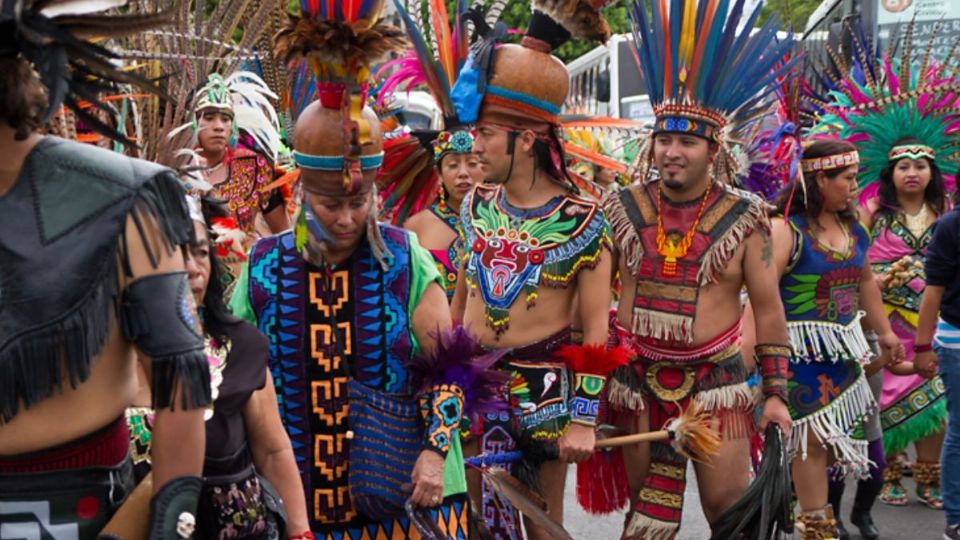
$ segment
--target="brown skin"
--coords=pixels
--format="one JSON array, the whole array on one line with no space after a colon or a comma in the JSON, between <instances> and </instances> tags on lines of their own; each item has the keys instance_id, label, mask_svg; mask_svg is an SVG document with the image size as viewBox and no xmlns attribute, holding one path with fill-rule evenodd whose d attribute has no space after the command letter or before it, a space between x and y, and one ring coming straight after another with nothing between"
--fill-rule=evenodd
<instances>
[{"instance_id":1,"label":"brown skin","mask_svg":"<svg viewBox=\"0 0 960 540\"><path fill-rule=\"evenodd\" d=\"M594 176L594 182L598 184L602 188L606 190L610 189L616 182L617 175L613 170L601 167L599 167Z\"/></svg>"},{"instance_id":2,"label":"brown skin","mask_svg":"<svg viewBox=\"0 0 960 540\"><path fill-rule=\"evenodd\" d=\"M138 388L137 373L138 357L145 373L150 373L150 359L138 351L134 345L123 338L116 320L99 355L92 361L90 378L73 389L68 381L64 381L63 391L20 413L8 423L0 425L0 456L10 456L44 449L71 441L100 429L124 414L124 409L132 403ZM176 410L165 409L157 412L153 443L153 483L155 492L172 478L185 475L199 476L202 470L205 435L202 409L184 411L179 408L180 398L175 396ZM184 271L184 262L179 250L169 252L159 248L161 241L157 225L151 220L142 220L143 230L159 258L156 269L150 263L133 219L127 218L126 229L132 277L120 276L121 290L142 277L159 273ZM41 140L41 136L32 136L24 141L15 141L12 129L4 125L0 127L0 151L8 157L0 170L0 193L5 193L14 185L27 153Z\"/></svg>"},{"instance_id":3,"label":"brown skin","mask_svg":"<svg viewBox=\"0 0 960 540\"><path fill-rule=\"evenodd\" d=\"M446 204L449 209L455 212L459 212L461 202L465 196L475 185L481 181L483 172L479 160L472 154L450 154L445 155L437 167L441 181L447 193ZM432 212L428 209L417 213L403 223L404 228L412 231L416 234L421 245L427 249L435 250L448 248L456 238L456 233L452 230Z\"/></svg>"},{"instance_id":4,"label":"brown skin","mask_svg":"<svg viewBox=\"0 0 960 540\"><path fill-rule=\"evenodd\" d=\"M816 235L824 246L835 251L845 252L854 240L852 233L846 234L836 214L849 208L854 204L856 193L857 166L852 166L838 176L830 179L824 173L817 173L816 180L824 198L824 209L815 221ZM828 450L817 441L811 430L808 436L808 452L805 460L799 455L793 459L792 470L795 488L802 511L810 511L822 508L827 504L828 488L827 467L831 459ZM891 329L883 308L880 292L868 261L864 265L859 288L860 304L865 312L864 325L877 330L882 351L894 363L902 362L904 349ZM773 252L778 278L784 274L794 243L792 231L784 219L774 219L773 223ZM748 318L751 310L748 306Z\"/></svg>"},{"instance_id":5,"label":"brown skin","mask_svg":"<svg viewBox=\"0 0 960 540\"><path fill-rule=\"evenodd\" d=\"M755 324L744 320L744 334L753 331L763 343L788 343L784 311L779 295L769 293L776 290L778 277L771 255L771 237L763 232L749 236L736 251L716 281L700 289L694 322L692 345L696 346L710 341L736 324L741 315L740 290L745 284L756 314ZM709 168L716 155L717 147L698 137L673 134L658 134L654 140L653 156L655 165L662 173L664 197L676 202L695 200L704 194L710 182ZM743 494L749 482L749 439L724 439L718 452L709 463L695 463L703 510L708 521L713 522ZM624 448L631 492L635 498L651 461L649 445L645 443ZM623 285L623 296L619 304L618 319L627 328L631 328L636 282L630 269L621 261L619 269ZM786 404L777 397L765 400L761 422L762 429L770 422L778 423L786 434L790 432L791 423ZM649 413L644 411L630 425L622 426L634 433L649 430ZM630 187L634 196L642 196L641 187ZM744 347L744 356L751 357L751 350Z\"/></svg>"},{"instance_id":6,"label":"brown skin","mask_svg":"<svg viewBox=\"0 0 960 540\"><path fill-rule=\"evenodd\" d=\"M373 207L372 191L351 196L333 196L308 193L306 199L319 223L337 239L337 245L320 245L310 237L304 257L315 264L322 260L329 264L341 264L356 250L366 233L366 220ZM423 352L428 353L436 347L435 337L438 333L448 331L452 326L446 295L436 282L427 287L415 308L411 322L414 334ZM437 506L444 496L443 468L445 459L432 450L423 450L417 460L411 475L411 481L414 487L410 500L419 507Z\"/></svg>"},{"instance_id":7,"label":"brown skin","mask_svg":"<svg viewBox=\"0 0 960 540\"><path fill-rule=\"evenodd\" d=\"M571 314L576 294L580 292L579 313L582 320L584 345L605 345L608 334L608 317L612 263L608 253L602 253L595 268L581 270L574 286L567 289L540 287L536 304L530 309L522 299L514 303L509 310L510 330L498 338L487 324L483 300L476 291L467 291L463 268L460 275L452 309L454 318L476 333L485 346L496 348L510 348L540 341L571 325ZM488 180L504 185L507 200L516 207L529 208L540 206L567 192L540 169L535 170L532 148L536 139L534 133L528 130L518 133L512 171L511 157L507 150L508 132L495 126L481 125L474 143L474 150L485 170ZM538 476L550 516L562 523L564 485L568 463L583 461L592 455L596 439L593 427L571 424L559 441L560 459L542 464ZM548 538L547 533L528 520L525 527L531 539ZM474 489L471 496L478 500L478 494Z\"/></svg>"},{"instance_id":8,"label":"brown skin","mask_svg":"<svg viewBox=\"0 0 960 540\"><path fill-rule=\"evenodd\" d=\"M199 153L208 167L214 167L222 161L229 147L229 141L232 131L234 119L232 114L215 108L206 108L201 111L197 117ZM285 209L282 205L262 215L271 233L278 233L290 229L290 223ZM222 167L210 172L206 179L209 183L216 186L229 180L228 176L229 172L228 167Z\"/></svg>"}]
</instances>

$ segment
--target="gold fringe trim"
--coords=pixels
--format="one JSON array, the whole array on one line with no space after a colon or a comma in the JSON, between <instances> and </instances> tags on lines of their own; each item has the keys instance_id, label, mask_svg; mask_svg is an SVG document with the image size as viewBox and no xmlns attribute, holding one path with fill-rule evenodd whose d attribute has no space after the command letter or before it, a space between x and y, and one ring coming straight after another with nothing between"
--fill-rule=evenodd
<instances>
[{"instance_id":1,"label":"gold fringe trim","mask_svg":"<svg viewBox=\"0 0 960 540\"><path fill-rule=\"evenodd\" d=\"M618 410L625 410L638 414L646 409L645 402L641 393L639 390L635 390L614 378L610 378L606 383L607 399L609 404L614 408Z\"/></svg>"},{"instance_id":2,"label":"gold fringe trim","mask_svg":"<svg viewBox=\"0 0 960 540\"><path fill-rule=\"evenodd\" d=\"M805 460L808 454L808 435L811 429L818 443L832 450L837 460L835 466L840 476L845 478L853 476L864 477L872 463L868 456L868 441L853 440L850 435L859 424L865 421L866 416L877 406L866 378L861 372L856 381L828 405L822 409L803 418L794 420L791 437L791 455L799 454Z\"/></svg>"},{"instance_id":3,"label":"gold fringe trim","mask_svg":"<svg viewBox=\"0 0 960 540\"><path fill-rule=\"evenodd\" d=\"M637 512L634 512L625 527L621 540L671 540L678 531L680 524L658 520Z\"/></svg>"},{"instance_id":4,"label":"gold fringe trim","mask_svg":"<svg viewBox=\"0 0 960 540\"><path fill-rule=\"evenodd\" d=\"M642 244L634 225L628 216L620 198L620 190L608 192L602 199L601 205L611 228L615 243L626 266L635 274L639 271L640 261L644 253ZM633 196L628 187L626 196Z\"/></svg>"},{"instance_id":5,"label":"gold fringe trim","mask_svg":"<svg viewBox=\"0 0 960 540\"><path fill-rule=\"evenodd\" d=\"M771 229L767 213L762 201L754 194L728 186L723 186L728 193L750 201L749 207L723 234L717 241L713 242L703 256L697 279L701 286L716 282L719 276L725 268L736 251L747 237L754 231L761 230L769 236Z\"/></svg>"}]
</instances>

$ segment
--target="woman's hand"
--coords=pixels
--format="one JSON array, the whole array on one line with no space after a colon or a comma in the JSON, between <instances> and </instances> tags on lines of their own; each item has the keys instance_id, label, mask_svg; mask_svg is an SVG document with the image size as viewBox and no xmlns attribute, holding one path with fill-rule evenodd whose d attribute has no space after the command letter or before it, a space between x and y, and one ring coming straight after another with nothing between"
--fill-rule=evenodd
<instances>
[{"instance_id":1,"label":"woman's hand","mask_svg":"<svg viewBox=\"0 0 960 540\"><path fill-rule=\"evenodd\" d=\"M878 339L882 355L886 354L890 354L889 366L894 366L904 361L905 357L905 351L902 343L897 335L892 330L880 335Z\"/></svg>"},{"instance_id":2,"label":"woman's hand","mask_svg":"<svg viewBox=\"0 0 960 540\"><path fill-rule=\"evenodd\" d=\"M417 460L411 478L414 488L411 498L412 503L419 507L434 507L439 505L443 498L444 484L444 466L445 458L433 450L423 450Z\"/></svg>"}]
</instances>

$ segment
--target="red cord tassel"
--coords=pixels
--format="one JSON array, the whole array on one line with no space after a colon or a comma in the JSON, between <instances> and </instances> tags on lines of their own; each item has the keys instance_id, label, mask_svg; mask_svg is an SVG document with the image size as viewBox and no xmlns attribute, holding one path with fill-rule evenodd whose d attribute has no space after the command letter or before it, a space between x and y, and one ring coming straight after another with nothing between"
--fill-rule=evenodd
<instances>
[{"instance_id":1,"label":"red cord tassel","mask_svg":"<svg viewBox=\"0 0 960 540\"><path fill-rule=\"evenodd\" d=\"M624 459L622 449L596 451L589 459L577 465L577 501L586 512L593 515L603 515L618 511L624 508L629 501L629 489Z\"/></svg>"}]
</instances>

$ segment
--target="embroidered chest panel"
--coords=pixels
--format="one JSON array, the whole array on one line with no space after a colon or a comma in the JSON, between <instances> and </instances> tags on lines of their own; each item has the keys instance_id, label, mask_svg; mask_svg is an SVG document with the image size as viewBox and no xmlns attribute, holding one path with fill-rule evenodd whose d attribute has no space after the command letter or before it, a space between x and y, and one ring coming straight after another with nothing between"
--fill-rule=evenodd
<instances>
[{"instance_id":1,"label":"embroidered chest panel","mask_svg":"<svg viewBox=\"0 0 960 540\"><path fill-rule=\"evenodd\" d=\"M264 192L264 188L273 180L273 169L268 160L259 154L238 148L229 165L229 176L226 181L215 186L214 191L215 196L226 200L230 211L235 215L240 228L246 233L251 233L255 224L255 219L260 209L269 197L269 193Z\"/></svg>"},{"instance_id":2,"label":"embroidered chest panel","mask_svg":"<svg viewBox=\"0 0 960 540\"><path fill-rule=\"evenodd\" d=\"M453 231L455 235L453 240L446 249L433 249L429 250L436 263L437 268L441 275L448 300L452 300L457 285L459 261L463 253L464 237L460 224L460 217L458 213L452 211L444 205L438 202L430 206L430 211Z\"/></svg>"},{"instance_id":3,"label":"embroidered chest panel","mask_svg":"<svg viewBox=\"0 0 960 540\"><path fill-rule=\"evenodd\" d=\"M317 524L347 522L356 516L349 498L348 477L349 442L347 438L348 382L352 378L386 393L408 393L406 364L413 350L407 309L410 285L408 236L404 230L382 225L381 233L393 257L387 270L383 270L365 242L343 267L327 270L308 265L294 247L293 235L289 233L262 240L256 244L250 258L250 296L261 331L270 339L270 367L276 385L281 416L292 444L298 468L308 493L311 522Z\"/></svg>"},{"instance_id":4,"label":"embroidered chest panel","mask_svg":"<svg viewBox=\"0 0 960 540\"><path fill-rule=\"evenodd\" d=\"M828 249L811 234L804 218L800 216L790 216L790 225L794 232L794 254L791 265L780 281L780 291L784 304L788 321L820 321L845 325L854 320L859 311L859 287L869 241L866 231L858 225L853 226L847 251L842 253Z\"/></svg>"},{"instance_id":5,"label":"embroidered chest panel","mask_svg":"<svg viewBox=\"0 0 960 540\"><path fill-rule=\"evenodd\" d=\"M462 211L463 226L468 246L467 277L479 291L487 309L488 321L495 330L504 331L508 323L507 312L521 294L525 292L528 303L532 302L540 285L563 288L569 286L582 268L595 266L602 249L610 244L609 226L598 204L574 196L559 196L537 209L519 209L508 206L502 187L478 186L473 194L465 199Z\"/></svg>"},{"instance_id":6,"label":"embroidered chest panel","mask_svg":"<svg viewBox=\"0 0 960 540\"><path fill-rule=\"evenodd\" d=\"M658 184L653 182L637 190L625 189L607 197L603 206L610 217L617 246L636 282L634 299L632 332L639 337L690 342L700 287L716 280L745 238L759 228L767 232L769 227L763 208L756 199L720 185L715 185L709 195L690 247L685 256L676 260L676 272L672 275L664 270L665 257L657 251L657 208ZM668 239L678 243L694 223L702 201L698 199L682 205L664 205L663 228Z\"/></svg>"},{"instance_id":7,"label":"embroidered chest panel","mask_svg":"<svg viewBox=\"0 0 960 540\"><path fill-rule=\"evenodd\" d=\"M877 216L871 231L871 247L869 252L872 269L876 275L881 276L885 274L889 277L886 288L881 291L884 303L915 312L919 312L919 306L926 280L924 264L928 246L932 238L933 226L927 227L919 237L915 236L902 221L900 216L885 212Z\"/></svg>"}]
</instances>

